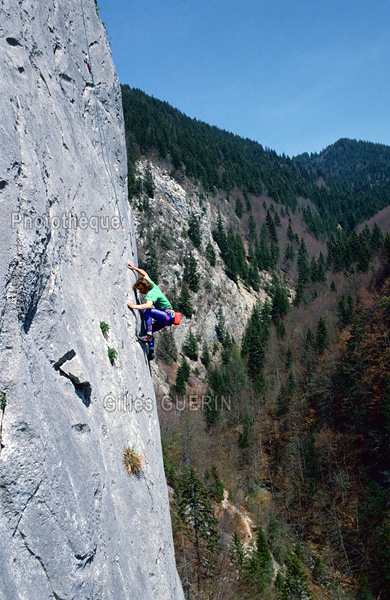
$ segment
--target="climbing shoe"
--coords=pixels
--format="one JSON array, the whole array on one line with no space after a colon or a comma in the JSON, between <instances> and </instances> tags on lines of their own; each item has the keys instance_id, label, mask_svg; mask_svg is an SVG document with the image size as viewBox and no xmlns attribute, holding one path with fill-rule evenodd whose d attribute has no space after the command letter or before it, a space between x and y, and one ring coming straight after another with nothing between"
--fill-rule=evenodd
<instances>
[{"instance_id":1,"label":"climbing shoe","mask_svg":"<svg viewBox=\"0 0 390 600\"><path fill-rule=\"evenodd\" d=\"M142 336L138 336L138 340L141 342L147 343L151 343L150 342L152 338L152 337L149 333L148 335Z\"/></svg>"},{"instance_id":2,"label":"climbing shoe","mask_svg":"<svg viewBox=\"0 0 390 600\"><path fill-rule=\"evenodd\" d=\"M155 357L155 353L154 349L150 349L148 355L148 360L150 361L154 359Z\"/></svg>"}]
</instances>

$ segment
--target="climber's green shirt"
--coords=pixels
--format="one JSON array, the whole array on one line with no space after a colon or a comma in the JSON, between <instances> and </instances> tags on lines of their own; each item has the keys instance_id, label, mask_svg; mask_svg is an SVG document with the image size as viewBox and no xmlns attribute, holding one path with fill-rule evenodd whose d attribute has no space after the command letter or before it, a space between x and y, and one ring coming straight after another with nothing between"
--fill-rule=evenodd
<instances>
[{"instance_id":1,"label":"climber's green shirt","mask_svg":"<svg viewBox=\"0 0 390 600\"><path fill-rule=\"evenodd\" d=\"M152 301L156 309L163 311L167 309L172 309L171 304L156 284L149 278L148 280L154 286L151 290L147 292L146 297L146 301Z\"/></svg>"}]
</instances>

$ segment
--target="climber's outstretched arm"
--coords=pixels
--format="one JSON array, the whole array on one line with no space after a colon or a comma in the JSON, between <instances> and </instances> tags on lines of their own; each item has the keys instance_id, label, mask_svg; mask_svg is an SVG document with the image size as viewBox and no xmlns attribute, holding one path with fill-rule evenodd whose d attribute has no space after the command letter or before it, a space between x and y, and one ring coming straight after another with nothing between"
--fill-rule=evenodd
<instances>
[{"instance_id":1,"label":"climber's outstretched arm","mask_svg":"<svg viewBox=\"0 0 390 600\"><path fill-rule=\"evenodd\" d=\"M133 263L129 262L128 264L128 268L136 272L141 275L141 276L146 278L149 279L147 272L142 269L137 268Z\"/></svg>"},{"instance_id":2,"label":"climber's outstretched arm","mask_svg":"<svg viewBox=\"0 0 390 600\"><path fill-rule=\"evenodd\" d=\"M142 310L146 310L152 308L153 304L153 302L152 301L148 301L142 304L138 305L137 305L130 301L128 301L127 304L129 308L133 309Z\"/></svg>"}]
</instances>

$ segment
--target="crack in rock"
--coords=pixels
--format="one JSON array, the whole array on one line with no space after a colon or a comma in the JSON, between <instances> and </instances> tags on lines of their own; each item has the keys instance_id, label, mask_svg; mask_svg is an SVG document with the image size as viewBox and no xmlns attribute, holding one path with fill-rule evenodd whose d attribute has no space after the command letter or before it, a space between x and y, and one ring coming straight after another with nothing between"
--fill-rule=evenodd
<instances>
[{"instance_id":1,"label":"crack in rock","mask_svg":"<svg viewBox=\"0 0 390 600\"><path fill-rule=\"evenodd\" d=\"M72 424L72 429L76 431L78 433L90 433L91 431L90 427L85 423L78 423L73 425Z\"/></svg>"},{"instance_id":2,"label":"crack in rock","mask_svg":"<svg viewBox=\"0 0 390 600\"><path fill-rule=\"evenodd\" d=\"M33 492L27 500L25 504L20 513L17 523L13 532L12 537L14 537L19 527L20 522L27 507L30 502L34 497L37 493L42 482L40 481Z\"/></svg>"},{"instance_id":3,"label":"crack in rock","mask_svg":"<svg viewBox=\"0 0 390 600\"><path fill-rule=\"evenodd\" d=\"M65 598L61 597L55 592L51 583L50 578L42 558L31 549L26 540L26 535L21 531L19 531L21 536L23 540L23 542L27 550L30 554L32 556L37 560L41 567L47 579L52 591L53 597L57 600L66 600Z\"/></svg>"},{"instance_id":4,"label":"crack in rock","mask_svg":"<svg viewBox=\"0 0 390 600\"><path fill-rule=\"evenodd\" d=\"M6 42L10 45L14 47L17 46L21 46L22 44L15 38L11 37L7 37L6 40Z\"/></svg>"},{"instance_id":5,"label":"crack in rock","mask_svg":"<svg viewBox=\"0 0 390 600\"><path fill-rule=\"evenodd\" d=\"M76 356L76 352L72 349L71 349L62 356L57 362L53 364L53 367L57 372L63 364L68 361L69 361Z\"/></svg>"},{"instance_id":6,"label":"crack in rock","mask_svg":"<svg viewBox=\"0 0 390 600\"><path fill-rule=\"evenodd\" d=\"M76 352L72 349L71 349L61 357L58 361L53 364L53 368L57 371L59 371L60 375L70 380L74 386L76 394L82 401L85 406L89 407L91 400L92 389L91 384L87 381L81 381L80 378L70 372L64 371L61 367L67 362L71 360L76 356Z\"/></svg>"},{"instance_id":7,"label":"crack in rock","mask_svg":"<svg viewBox=\"0 0 390 600\"><path fill-rule=\"evenodd\" d=\"M87 381L83 382L76 376L69 372L68 373L59 368L60 375L69 379L72 383L75 389L77 395L82 401L85 406L89 407L91 400L92 389L91 384Z\"/></svg>"},{"instance_id":8,"label":"crack in rock","mask_svg":"<svg viewBox=\"0 0 390 600\"><path fill-rule=\"evenodd\" d=\"M87 565L92 563L95 557L97 548L96 549L96 545L91 551L85 554L75 554L75 558L82 563L78 565L78 568L85 568Z\"/></svg>"}]
</instances>

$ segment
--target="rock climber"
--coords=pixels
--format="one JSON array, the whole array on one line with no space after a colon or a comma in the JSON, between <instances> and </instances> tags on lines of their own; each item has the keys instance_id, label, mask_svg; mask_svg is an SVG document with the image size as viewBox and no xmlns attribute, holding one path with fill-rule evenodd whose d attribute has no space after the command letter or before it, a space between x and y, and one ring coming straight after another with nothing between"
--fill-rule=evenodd
<instances>
[{"instance_id":1,"label":"rock climber","mask_svg":"<svg viewBox=\"0 0 390 600\"><path fill-rule=\"evenodd\" d=\"M141 310L143 313L147 334L146 336L139 336L139 340L149 344L149 352L148 357L150 361L155 357L154 346L154 338L153 333L173 324L175 317L175 313L170 303L158 286L152 281L146 272L142 269L135 267L133 263L129 262L128 268L138 273L139 277L133 286L133 290L138 290L146 297L146 302L137 305L130 301L127 302L128 308Z\"/></svg>"}]
</instances>

